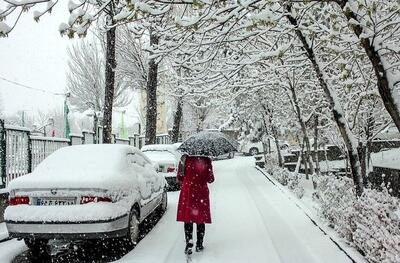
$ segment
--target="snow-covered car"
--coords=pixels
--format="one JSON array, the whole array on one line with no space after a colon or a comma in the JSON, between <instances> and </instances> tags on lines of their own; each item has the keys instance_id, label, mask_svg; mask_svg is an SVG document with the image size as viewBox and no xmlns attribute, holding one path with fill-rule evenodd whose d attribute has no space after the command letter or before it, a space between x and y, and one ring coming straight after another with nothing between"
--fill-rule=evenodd
<instances>
[{"instance_id":1,"label":"snow-covered car","mask_svg":"<svg viewBox=\"0 0 400 263\"><path fill-rule=\"evenodd\" d=\"M168 190L180 190L180 185L176 178L178 165L180 160L181 154L177 149L176 145L166 144L155 144L153 145L146 145L141 148L141 151L155 164L157 168L157 172L165 178L168 184Z\"/></svg>"},{"instance_id":2,"label":"snow-covered car","mask_svg":"<svg viewBox=\"0 0 400 263\"><path fill-rule=\"evenodd\" d=\"M49 239L92 239L119 238L132 245L137 242L139 235L139 224L156 209L161 213L167 209L167 194L165 189L166 183L164 177L158 175L151 161L137 148L129 145L85 145L64 147L56 151L47 158L31 173L11 181L9 185L9 203L4 216L10 237L23 238L28 247L32 249L38 249L46 245Z\"/></svg>"}]
</instances>

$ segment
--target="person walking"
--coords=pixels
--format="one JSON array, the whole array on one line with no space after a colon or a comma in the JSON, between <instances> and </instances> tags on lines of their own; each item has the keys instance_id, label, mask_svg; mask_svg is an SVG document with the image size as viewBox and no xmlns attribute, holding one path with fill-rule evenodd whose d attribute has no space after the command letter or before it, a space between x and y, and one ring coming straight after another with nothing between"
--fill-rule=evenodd
<instances>
[{"instance_id":1,"label":"person walking","mask_svg":"<svg viewBox=\"0 0 400 263\"><path fill-rule=\"evenodd\" d=\"M210 204L208 184L214 181L212 162L210 158L205 156L195 156L183 155L178 167L177 178L181 184L181 188L178 205L177 214L177 222L184 222L184 230L186 243L185 252L187 254L191 254L193 246L193 224L196 223L197 227L197 234L196 251L199 252L204 249L203 243L205 232L205 224L211 224L211 219Z\"/></svg>"}]
</instances>

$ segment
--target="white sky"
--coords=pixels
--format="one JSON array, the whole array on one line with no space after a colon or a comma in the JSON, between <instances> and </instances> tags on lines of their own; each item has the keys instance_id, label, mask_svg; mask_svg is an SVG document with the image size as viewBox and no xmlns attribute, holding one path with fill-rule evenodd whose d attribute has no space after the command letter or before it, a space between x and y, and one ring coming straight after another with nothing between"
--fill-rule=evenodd
<instances>
[{"instance_id":1,"label":"white sky","mask_svg":"<svg viewBox=\"0 0 400 263\"><path fill-rule=\"evenodd\" d=\"M38 24L33 19L32 11L40 9L40 7L35 7L28 13L24 13L17 25L7 38L0 38L0 78L5 78L25 85L55 93L64 93L66 88L66 73L68 69L67 64L68 57L67 50L70 45L79 39L68 39L68 37L60 35L58 29L60 23L67 21L69 16L67 5L68 1L59 1L50 15L48 14L44 15ZM40 111L44 112L57 107L63 108L63 96L55 96L48 93L40 92L31 90L12 84L0 79L0 98L1 108L6 115L13 115L19 111L25 110L27 115L32 115ZM136 113L133 111L134 106L130 105L127 111L127 125L137 121Z\"/></svg>"},{"instance_id":2,"label":"white sky","mask_svg":"<svg viewBox=\"0 0 400 263\"><path fill-rule=\"evenodd\" d=\"M67 53L67 47L73 42L66 37L61 37L58 31L59 24L68 18L67 1L60 1L53 10L52 14L43 16L40 22L36 23L33 19L32 11L28 13L24 13L14 30L9 34L8 38L0 38L0 77L2 77L32 87L58 93L63 93L66 85ZM63 106L63 96L56 96L41 92L29 90L6 82L0 79L0 92L2 108L7 115L23 110L27 111L27 114L32 114L38 110L45 111L51 108Z\"/></svg>"}]
</instances>

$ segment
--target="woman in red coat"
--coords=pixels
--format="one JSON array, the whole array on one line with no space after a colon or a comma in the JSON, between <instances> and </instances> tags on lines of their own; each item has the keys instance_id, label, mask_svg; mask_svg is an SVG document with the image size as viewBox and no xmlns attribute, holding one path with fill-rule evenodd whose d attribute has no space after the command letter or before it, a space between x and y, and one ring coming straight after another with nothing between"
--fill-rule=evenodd
<instances>
[{"instance_id":1,"label":"woman in red coat","mask_svg":"<svg viewBox=\"0 0 400 263\"><path fill-rule=\"evenodd\" d=\"M212 162L209 157L201 156L193 156L183 155L178 169L177 178L181 185L177 214L177 221L185 222L184 226L186 243L185 253L190 254L192 253L193 242L192 238L193 234L193 223L197 223L197 234L196 251L201 251L204 249L203 244L203 240L205 232L205 224L211 224L211 219L208 183L212 183L214 180Z\"/></svg>"}]
</instances>

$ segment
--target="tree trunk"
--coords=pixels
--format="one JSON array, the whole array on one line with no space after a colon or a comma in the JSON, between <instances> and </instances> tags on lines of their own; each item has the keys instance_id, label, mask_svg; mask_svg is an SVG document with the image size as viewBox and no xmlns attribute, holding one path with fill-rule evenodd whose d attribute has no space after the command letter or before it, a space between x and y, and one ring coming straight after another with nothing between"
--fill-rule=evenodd
<instances>
[{"instance_id":1,"label":"tree trunk","mask_svg":"<svg viewBox=\"0 0 400 263\"><path fill-rule=\"evenodd\" d=\"M315 170L316 174L319 175L320 173L319 159L318 138L318 129L319 121L317 113L315 116L314 123L314 152Z\"/></svg>"},{"instance_id":2,"label":"tree trunk","mask_svg":"<svg viewBox=\"0 0 400 263\"><path fill-rule=\"evenodd\" d=\"M325 75L321 68L313 49L302 32L298 27L297 19L291 15L291 6L286 4L287 12L286 16L290 23L295 27L295 31L305 50L308 58L309 59L316 74L320 85L321 86L330 105L333 115L335 121L346 146L350 164L351 170L357 196L361 196L363 191L362 174L360 167L360 161L357 150L357 146L355 142L354 136L350 130L344 116L341 104L339 102L335 91L328 86Z\"/></svg>"},{"instance_id":3,"label":"tree trunk","mask_svg":"<svg viewBox=\"0 0 400 263\"><path fill-rule=\"evenodd\" d=\"M366 131L366 140L365 157L364 155L366 166L365 170L364 185L367 183L369 174L371 171L370 163L371 153L371 144L373 133L372 135L375 124L375 119L374 119L372 111L371 110L368 114L367 124Z\"/></svg>"},{"instance_id":4,"label":"tree trunk","mask_svg":"<svg viewBox=\"0 0 400 263\"><path fill-rule=\"evenodd\" d=\"M361 45L364 49L373 67L377 81L378 90L387 111L391 117L397 128L400 133L400 111L395 101L395 94L393 94L393 89L390 85L386 70L385 71L383 58L381 57L370 39L362 37L363 30L361 26L357 24L352 23L350 27L352 28L354 32L360 40ZM348 21L353 20L359 22L357 16L350 8L346 8L346 6L349 1L347 0L335 0L336 3L338 3Z\"/></svg>"},{"instance_id":5,"label":"tree trunk","mask_svg":"<svg viewBox=\"0 0 400 263\"><path fill-rule=\"evenodd\" d=\"M266 144L263 142L262 141L263 151L264 163L264 167L262 168L266 168L267 162L267 157Z\"/></svg>"},{"instance_id":6,"label":"tree trunk","mask_svg":"<svg viewBox=\"0 0 400 263\"><path fill-rule=\"evenodd\" d=\"M182 116L182 99L180 98L178 98L177 107L174 115L174 119L172 133L172 143L177 143L179 139L180 127Z\"/></svg>"},{"instance_id":7,"label":"tree trunk","mask_svg":"<svg viewBox=\"0 0 400 263\"><path fill-rule=\"evenodd\" d=\"M303 160L303 156L304 146L303 141L300 145L301 147L301 151L299 153L298 159L296 164L295 173L299 173L299 171L301 167L301 163ZM299 138L298 141L300 141Z\"/></svg>"},{"instance_id":8,"label":"tree trunk","mask_svg":"<svg viewBox=\"0 0 400 263\"><path fill-rule=\"evenodd\" d=\"M274 135L274 141L276 146L278 158L278 161L279 167L283 167L283 162L281 153L280 148L279 141L277 137L278 135L275 127L272 127L273 137Z\"/></svg>"},{"instance_id":9,"label":"tree trunk","mask_svg":"<svg viewBox=\"0 0 400 263\"><path fill-rule=\"evenodd\" d=\"M196 131L199 132L203 131L205 118L206 117L203 111L203 109L201 109L200 112L199 114L198 112L197 125Z\"/></svg>"},{"instance_id":10,"label":"tree trunk","mask_svg":"<svg viewBox=\"0 0 400 263\"><path fill-rule=\"evenodd\" d=\"M273 110L269 107L263 104L261 104L264 111L265 116L268 117L268 120L271 127L272 133L272 134L274 137L274 142L276 146L278 158L278 163L279 167L283 167L283 161L279 145L277 128L276 127L273 120ZM269 138L268 141L268 153L271 154L271 143ZM264 116L263 119L265 133L269 133L267 131L267 126Z\"/></svg>"},{"instance_id":11,"label":"tree trunk","mask_svg":"<svg viewBox=\"0 0 400 263\"><path fill-rule=\"evenodd\" d=\"M146 145L151 144L156 144L157 124L157 92L158 70L158 64L155 58L151 58L149 62L149 66L147 82L146 90L147 94L146 122L145 143ZM158 35L157 37L151 28L150 31L150 46L152 47L158 44Z\"/></svg>"},{"instance_id":12,"label":"tree trunk","mask_svg":"<svg viewBox=\"0 0 400 263\"><path fill-rule=\"evenodd\" d=\"M269 139L268 142L268 152L270 155L272 151L271 150L271 143Z\"/></svg>"},{"instance_id":13,"label":"tree trunk","mask_svg":"<svg viewBox=\"0 0 400 263\"><path fill-rule=\"evenodd\" d=\"M106 36L106 57L105 80L106 80L105 87L105 94L103 116L103 143L107 144L112 143L112 116L114 93L115 74L116 62L115 54L116 34L116 28L112 27L107 31Z\"/></svg>"},{"instance_id":14,"label":"tree trunk","mask_svg":"<svg viewBox=\"0 0 400 263\"><path fill-rule=\"evenodd\" d=\"M359 145L357 149L359 155L360 161L360 168L363 175L366 175L366 164L367 166L366 157L366 145L364 143L360 142L359 141ZM364 176L363 181L364 183L365 178Z\"/></svg>"},{"instance_id":15,"label":"tree trunk","mask_svg":"<svg viewBox=\"0 0 400 263\"><path fill-rule=\"evenodd\" d=\"M314 172L314 170L311 158L311 148L305 123L302 117L301 109L300 108L298 104L298 101L296 92L295 88L289 80L289 85L293 102L293 106L296 113L297 119L299 123L304 137L303 144L305 145L306 149L305 153L304 154L305 158L304 162L307 162L307 167L309 167L309 171L306 172L308 172L312 175ZM308 177L308 173L306 173L306 178L309 179Z\"/></svg>"}]
</instances>

